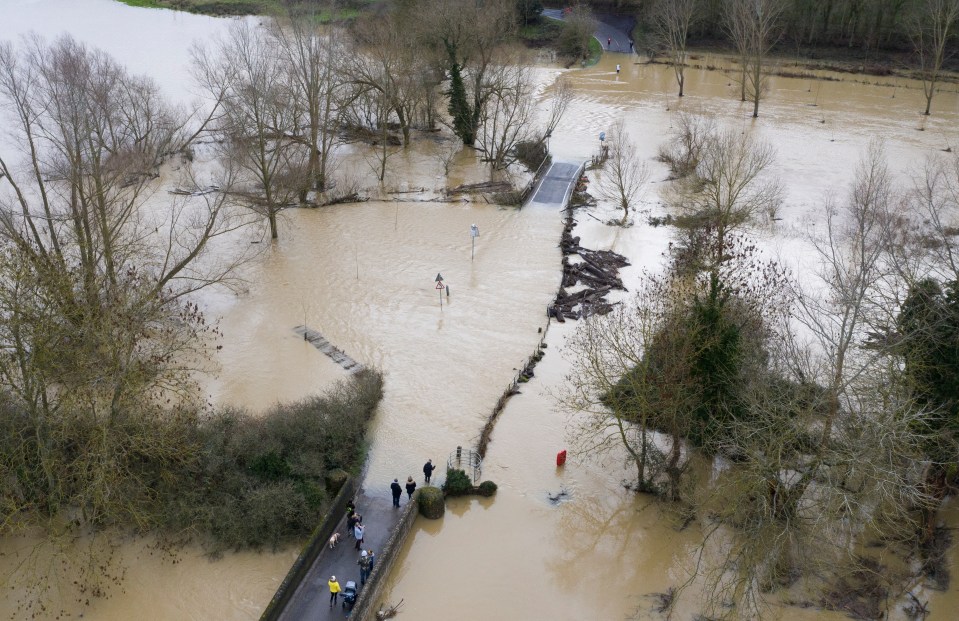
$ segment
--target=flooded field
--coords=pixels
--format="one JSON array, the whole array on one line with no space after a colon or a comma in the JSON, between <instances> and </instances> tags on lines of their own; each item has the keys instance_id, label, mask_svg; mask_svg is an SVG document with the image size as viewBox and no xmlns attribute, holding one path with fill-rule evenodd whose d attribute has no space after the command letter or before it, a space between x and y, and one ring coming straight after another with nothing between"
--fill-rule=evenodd
<instances>
[{"instance_id":1,"label":"flooded field","mask_svg":"<svg viewBox=\"0 0 959 621\"><path fill-rule=\"evenodd\" d=\"M365 485L373 494L395 477L418 474L426 457L442 464L457 445L472 446L493 405L546 329L545 309L560 282L560 214L543 208L505 209L488 204L374 201L314 210L288 210L281 219L279 244L265 250L245 272L246 290L238 295L219 292L200 300L210 316L219 318L223 336L217 374L206 385L212 402L260 409L322 390L345 373L291 330L304 322L361 363L379 366L386 374L385 396L374 426ZM620 482L629 475L620 459L570 461L562 471L554 467L555 452L568 447L572 418L555 404L569 368L562 355L564 339L575 323L549 326L547 357L499 418L483 474L500 486L495 499L453 501L442 522L419 521L390 580L389 600L405 600L401 618L438 621L454 615L463 619L659 619L652 596L687 580L701 533L693 526L679 532L651 499L625 491ZM876 135L884 138L891 168L902 176L947 147L959 148L959 96L953 90L937 94L932 118L920 117L922 95L917 84L876 78L877 84L774 78L757 120L748 117L751 107L737 101L730 76L720 71L688 70L687 96L678 101L670 68L613 56L590 68L567 71L577 95L549 144L556 158L587 159L598 148L598 135L621 117L652 172L644 207L657 213L665 169L653 159L681 109L699 113L764 138L778 150L774 172L786 186L787 200L776 224L757 233L797 272L812 269L794 249L798 235L828 193L843 192L865 147ZM124 548L119 556L127 566L125 584L107 599L68 611L98 619L256 619L295 556L295 552L231 555L212 562L190 548L180 553L178 563L149 552L141 541ZM124 7L109 0L55 1L13 0L0 40L34 28L50 38L65 30L124 59L132 70L152 74L170 95L187 103L192 96L185 71L189 43L225 29L226 20ZM643 269L657 269L668 235L641 222L626 230L583 216L575 232L587 247L615 250L632 260L622 275L628 288ZM390 160L389 188L440 188L447 183L432 156L434 140L420 137L409 152ZM952 619L959 604L955 587L948 594L926 593L934 620ZM470 154L463 153L449 183L476 180L484 173ZM680 597L676 619L690 619L701 610L695 583ZM841 615L790 608L770 610L771 616L786 619L841 619ZM359 177L370 175L361 153L349 151L343 164ZM16 617L14 597L0 601L0 615ZM437 272L451 288L448 299L433 289ZM469 225L482 231L471 261ZM2 575L9 574L17 559L9 554L0 559ZM546 85L562 71L544 66L539 74ZM959 508L953 503L946 514L950 526L959 525ZM29 540L0 542L7 553ZM153 61L159 49L169 55L162 65ZM949 557L955 575L959 562L955 548ZM696 61L720 66L720 59ZM549 498L566 491L559 503Z\"/></svg>"}]
</instances>

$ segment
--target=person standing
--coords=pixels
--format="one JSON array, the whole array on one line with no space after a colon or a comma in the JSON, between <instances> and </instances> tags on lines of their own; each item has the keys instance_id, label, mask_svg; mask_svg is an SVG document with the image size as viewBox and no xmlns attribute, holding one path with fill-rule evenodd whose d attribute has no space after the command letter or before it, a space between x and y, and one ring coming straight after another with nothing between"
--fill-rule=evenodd
<instances>
[{"instance_id":1,"label":"person standing","mask_svg":"<svg viewBox=\"0 0 959 621\"><path fill-rule=\"evenodd\" d=\"M406 490L408 495L408 499L411 499L416 487L416 484L411 475L410 475L405 485Z\"/></svg>"},{"instance_id":2,"label":"person standing","mask_svg":"<svg viewBox=\"0 0 959 621\"><path fill-rule=\"evenodd\" d=\"M616 67L616 74L619 74L621 69L621 68L620 64L617 64Z\"/></svg>"},{"instance_id":3,"label":"person standing","mask_svg":"<svg viewBox=\"0 0 959 621\"><path fill-rule=\"evenodd\" d=\"M367 551L369 563L369 573L371 573L374 567L375 559L375 555L372 549L368 549Z\"/></svg>"},{"instance_id":4,"label":"person standing","mask_svg":"<svg viewBox=\"0 0 959 621\"><path fill-rule=\"evenodd\" d=\"M356 540L355 549L360 550L363 543L365 528L360 521L355 525L354 530L354 536Z\"/></svg>"},{"instance_id":5,"label":"person standing","mask_svg":"<svg viewBox=\"0 0 959 621\"><path fill-rule=\"evenodd\" d=\"M330 608L332 608L336 602L341 589L339 584L336 579L335 575L333 575L328 582L330 593Z\"/></svg>"},{"instance_id":6,"label":"person standing","mask_svg":"<svg viewBox=\"0 0 959 621\"><path fill-rule=\"evenodd\" d=\"M357 562L360 567L360 571L361 585L365 585L365 581L369 576L371 568L370 567L370 560L367 551L363 550L360 558Z\"/></svg>"},{"instance_id":7,"label":"person standing","mask_svg":"<svg viewBox=\"0 0 959 621\"><path fill-rule=\"evenodd\" d=\"M608 37L607 40L607 49L610 49L611 47L611 37Z\"/></svg>"},{"instance_id":8,"label":"person standing","mask_svg":"<svg viewBox=\"0 0 959 621\"><path fill-rule=\"evenodd\" d=\"M391 487L393 502L393 506L399 508L399 501L402 493L402 489L399 483L398 484L398 479L394 479L390 487Z\"/></svg>"},{"instance_id":9,"label":"person standing","mask_svg":"<svg viewBox=\"0 0 959 621\"><path fill-rule=\"evenodd\" d=\"M430 485L431 475L435 468L432 463L432 459L428 459L428 460L424 466L423 470L425 477L425 483Z\"/></svg>"},{"instance_id":10,"label":"person standing","mask_svg":"<svg viewBox=\"0 0 959 621\"><path fill-rule=\"evenodd\" d=\"M354 528L358 520L357 519L359 515L352 508L347 516L347 531L349 536L352 537L354 536Z\"/></svg>"}]
</instances>

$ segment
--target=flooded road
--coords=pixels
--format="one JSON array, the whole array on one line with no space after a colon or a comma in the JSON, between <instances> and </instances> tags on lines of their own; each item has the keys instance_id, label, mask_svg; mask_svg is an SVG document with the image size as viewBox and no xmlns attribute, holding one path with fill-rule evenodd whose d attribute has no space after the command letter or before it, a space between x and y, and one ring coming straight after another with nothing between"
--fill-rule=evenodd
<instances>
[{"instance_id":1,"label":"flooded road","mask_svg":"<svg viewBox=\"0 0 959 621\"><path fill-rule=\"evenodd\" d=\"M418 474L426 457L442 464L457 445L471 446L493 405L535 345L560 279L560 213L534 206L517 212L484 203L371 202L313 210L287 210L281 220L279 245L266 249L246 271L246 292L210 294L201 301L223 330L217 375L206 384L212 402L258 409L320 391L345 373L293 332L292 327L306 323L361 363L379 366L386 374L385 396L374 425L365 485L374 491L396 477ZM501 487L494 499L453 501L443 521L418 523L391 578L390 601L404 600L402 618L439 621L454 615L466 619L658 619L653 594L686 581L701 533L694 526L678 532L659 506L622 488L621 480L630 476L620 459L571 459L563 470L555 469L555 452L568 446L571 417L555 405L569 367L561 355L564 337L576 324L550 326L547 353L531 382L506 407L495 430L483 474ZM788 246L827 192L844 189L865 146L877 135L884 137L892 169L902 174L959 140L959 97L953 91L937 94L933 118L920 118L922 91L902 81L882 85L775 78L756 122L748 117L751 107L737 101L730 76L718 71L688 70L686 97L678 101L670 68L630 63L613 55L590 69L568 71L577 95L549 144L557 159L586 159L598 148L598 134L621 116L653 174L644 206L656 213L665 169L653 160L680 109L701 113L764 138L777 147L776 172L789 194L777 224L762 233L771 247ZM136 543L123 548L127 581L106 600L94 601L84 616L99 619L256 619L295 557L295 552L229 555L212 563L192 548L182 551L176 564ZM32 27L50 38L63 27L125 59L132 70L152 74L172 96L190 101L185 72L188 42L220 30L228 21L123 7L109 0L55 1L12 0L14 9L0 28L0 40ZM629 288L643 269L658 266L668 238L642 223L624 230L582 216L576 231L585 246L613 250L631 258L623 278ZM410 151L390 160L387 186L397 189L443 186L432 139L419 139ZM931 619L948 620L958 604L954 588L949 594L930 594ZM473 156L462 153L449 185L483 178ZM688 619L700 610L695 584L679 599L678 618ZM841 615L791 608L773 613L784 619L840 619ZM362 178L370 174L362 154L348 153L344 171ZM481 233L471 262L469 226L477 223ZM12 597L0 601L0 615L16 617ZM438 272L451 290L442 300L433 283ZM156 50L169 51L168 63L155 63ZM540 72L547 83L560 71L551 67ZM951 525L959 522L955 502L947 515ZM16 559L0 558L5 574ZM548 498L563 491L567 494L555 505ZM954 548L950 557L954 574L959 562Z\"/></svg>"}]
</instances>

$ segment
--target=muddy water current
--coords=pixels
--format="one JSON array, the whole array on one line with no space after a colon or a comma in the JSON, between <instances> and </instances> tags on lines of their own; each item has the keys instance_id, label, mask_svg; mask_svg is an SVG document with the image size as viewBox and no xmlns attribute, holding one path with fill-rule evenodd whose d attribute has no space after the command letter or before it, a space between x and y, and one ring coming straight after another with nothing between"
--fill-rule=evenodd
<instances>
[{"instance_id":1,"label":"muddy water current","mask_svg":"<svg viewBox=\"0 0 959 621\"><path fill-rule=\"evenodd\" d=\"M278 245L266 247L246 269L243 292L207 294L201 301L223 330L217 372L206 384L212 402L258 409L323 390L346 373L291 330L305 322L359 362L380 367L386 374L385 397L374 424L365 486L374 493L395 477L418 474L426 457L442 464L457 445L472 446L492 406L541 337L546 307L560 281L560 214L543 208L504 209L481 202L374 202L284 213ZM530 383L507 406L494 433L482 476L501 485L495 499L454 501L441 522L419 521L391 577L388 599L404 601L401 618L431 621L446 619L656 619L654 594L687 580L701 534L695 525L679 532L657 504L624 490L620 482L630 475L619 456L571 460L563 470L554 466L555 451L567 447L574 418L555 404L569 366L562 356L563 340L574 324L549 326L547 354ZM676 99L671 70L612 56L591 68L568 71L577 95L549 145L558 158L586 159L597 149L599 132L621 117L652 172L644 207L657 214L665 169L653 159L681 109L713 116L719 124L754 133L777 147L775 172L786 186L787 200L775 222L758 233L798 271L814 268L797 238L826 194L844 190L865 147L875 137L884 138L892 169L902 176L959 139L959 96L947 90L936 96L933 118L921 118L921 93L916 84L876 77L876 84L776 78L757 122L737 99L731 76L721 71L689 70L686 98ZM127 581L108 598L67 612L95 619L252 619L258 616L292 561L296 551L232 555L212 562L191 548L180 552L176 563L139 542L121 548ZM0 26L0 40L33 28L50 38L64 29L125 59L133 70L152 74L172 96L188 101L185 50L191 40L221 31L226 22L173 12L132 9L104 0L73 2L13 0L13 17ZM588 247L613 249L633 261L623 273L628 288L644 268L656 269L668 234L640 223L625 230L582 216L576 232ZM435 159L436 141L422 136L411 151L389 160L388 189L439 188L447 184ZM948 620L959 605L954 588L948 594L926 593L934 619ZM449 184L482 179L474 157L462 153ZM368 179L370 169L358 148L350 147L340 173ZM784 619L837 619L841 616L812 609L773 608L770 615ZM696 583L679 600L676 619L690 619L701 609ZM3 597L0 612L16 618L15 597ZM437 272L451 288L448 298L433 287ZM472 223L481 229L472 261L469 232ZM0 558L4 576L17 561L14 553ZM1 545L8 553L31 541L10 539ZM539 76L547 84L561 71L544 67ZM946 514L950 526L959 523L955 503ZM168 62L150 60L168 48ZM949 560L955 574L959 561L953 549ZM700 64L721 65L720 59L702 58Z\"/></svg>"}]
</instances>

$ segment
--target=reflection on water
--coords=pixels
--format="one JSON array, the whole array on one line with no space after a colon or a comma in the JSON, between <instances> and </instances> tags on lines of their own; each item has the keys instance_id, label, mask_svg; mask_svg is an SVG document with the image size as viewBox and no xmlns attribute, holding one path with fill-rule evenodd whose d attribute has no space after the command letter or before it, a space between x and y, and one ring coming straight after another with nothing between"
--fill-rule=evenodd
<instances>
[{"instance_id":1,"label":"reflection on water","mask_svg":"<svg viewBox=\"0 0 959 621\"><path fill-rule=\"evenodd\" d=\"M321 209L287 211L281 223L279 244L267 250L248 271L249 291L238 298L212 294L203 300L209 313L222 316L223 339L219 374L206 386L214 402L260 409L323 389L345 373L291 331L305 322L361 363L376 365L386 372L385 396L374 425L366 485L373 494L395 477L418 474L427 457L441 464L456 445L471 446L497 398L538 339L545 308L560 281L559 214L533 208L520 211L473 203L372 202ZM571 460L563 470L555 468L555 452L566 447L568 418L550 396L564 383L563 337L573 326L552 325L547 353L534 378L507 406L494 433L483 475L501 486L494 500L453 500L442 522L420 521L391 577L391 601L404 600L403 615L416 620L465 619L654 619L652 594L686 581L701 533L694 526L678 532L674 519L644 497L625 491L619 482L631 474L618 459ZM729 74L695 69L687 73L688 96L677 100L671 70L612 57L589 69L569 71L577 96L549 144L557 158L585 159L598 147L598 134L621 116L653 172L646 208L657 209L656 189L667 174L654 158L680 109L698 112L771 141L778 151L776 169L789 191L778 232L801 226L804 215L831 189L844 187L864 147L878 134L885 139L893 170L902 172L957 141L959 97L949 92L936 95L936 116L920 119L921 91L902 80L895 87L777 78L756 122L748 117L749 107L736 101ZM86 616L101 619L156 618L251 619L257 617L291 563L294 553L230 555L212 564L193 550L184 551L178 564L145 555L141 544L132 544L122 552L130 567L125 591L93 605ZM185 96L184 51L190 38L220 29L227 21L122 7L111 0L13 0L15 9L0 25L0 39L30 27L50 34L65 27L125 58L133 71L148 71L179 96ZM578 232L594 247L607 247L629 256L634 264L623 272L628 288L642 268L659 263L664 237L642 224L624 230L581 217ZM443 145L421 136L412 149L390 160L386 189L438 188L446 183L435 155ZM478 181L473 152L462 151L449 184ZM358 147L348 147L339 175L367 176L367 164ZM932 595L933 619L946 619L957 603L953 593ZM790 608L782 619L832 619L840 616ZM690 618L699 611L695 595L681 598L677 618ZM441 272L452 293L441 306L433 278ZM470 261L469 224L480 226L475 259ZM571 499L553 506L547 495L567 489ZM155 63L158 51L170 52L169 63ZM550 81L558 70L543 69L540 77ZM11 614L9 598L0 611Z\"/></svg>"}]
</instances>

